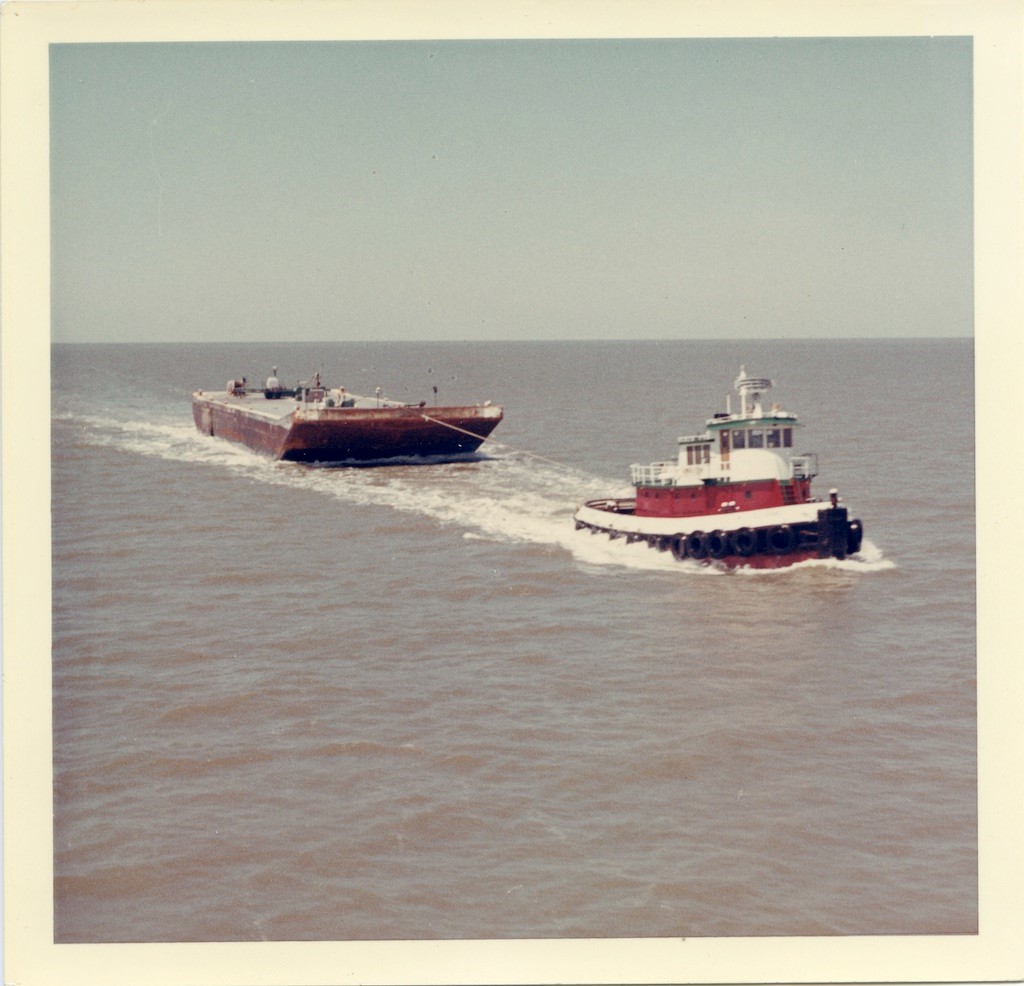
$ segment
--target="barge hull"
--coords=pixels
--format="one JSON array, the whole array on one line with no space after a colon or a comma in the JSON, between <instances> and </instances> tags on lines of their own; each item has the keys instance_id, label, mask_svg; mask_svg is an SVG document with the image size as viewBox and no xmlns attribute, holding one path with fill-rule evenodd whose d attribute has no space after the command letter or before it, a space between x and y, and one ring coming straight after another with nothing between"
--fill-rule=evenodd
<instances>
[{"instance_id":1,"label":"barge hull","mask_svg":"<svg viewBox=\"0 0 1024 986\"><path fill-rule=\"evenodd\" d=\"M221 438L244 445L252 450L279 458L284 447L290 426L286 419L276 420L249 415L241 408L235 408L214 400L195 397L193 401L193 415L197 430L204 435Z\"/></svg>"},{"instance_id":2,"label":"barge hull","mask_svg":"<svg viewBox=\"0 0 1024 986\"><path fill-rule=\"evenodd\" d=\"M285 460L303 462L344 462L375 461L393 458L453 456L476 452L498 422L498 417L483 418L473 414L474 408L445 409L437 414L414 409L342 410L333 418L320 417L298 421L290 429L279 457Z\"/></svg>"},{"instance_id":3,"label":"barge hull","mask_svg":"<svg viewBox=\"0 0 1024 986\"><path fill-rule=\"evenodd\" d=\"M400 458L450 457L475 452L502 419L502 410L495 406L430 408L408 407L365 408L328 408L289 410L281 401L267 402L273 413L256 403L260 398L235 400L197 395L193 399L193 415L197 429L204 434L232 441L277 459L307 463L358 463Z\"/></svg>"}]
</instances>

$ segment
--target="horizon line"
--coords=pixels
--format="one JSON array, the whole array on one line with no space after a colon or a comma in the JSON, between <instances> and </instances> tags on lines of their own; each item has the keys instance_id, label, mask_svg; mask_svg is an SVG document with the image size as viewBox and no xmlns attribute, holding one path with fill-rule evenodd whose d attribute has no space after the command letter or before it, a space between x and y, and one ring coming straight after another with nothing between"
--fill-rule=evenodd
<instances>
[{"instance_id":1,"label":"horizon line","mask_svg":"<svg viewBox=\"0 0 1024 986\"><path fill-rule=\"evenodd\" d=\"M759 338L755 337L718 338L714 337L655 337L633 338L616 337L574 338L447 338L431 339L416 338L354 339L336 339L198 340L50 340L50 345L233 345L238 346L283 345L366 344L394 343L399 344L512 344L520 343L545 344L621 343L625 344L675 342L726 343L817 342L852 342L863 343L925 341L975 341L975 335L936 335L932 336L812 336Z\"/></svg>"}]
</instances>

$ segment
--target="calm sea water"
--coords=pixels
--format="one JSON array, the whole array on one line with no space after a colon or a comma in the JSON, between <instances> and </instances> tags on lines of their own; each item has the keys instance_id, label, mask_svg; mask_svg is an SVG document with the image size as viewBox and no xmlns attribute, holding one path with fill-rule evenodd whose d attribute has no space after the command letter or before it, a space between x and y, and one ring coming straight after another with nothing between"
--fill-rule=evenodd
<instances>
[{"instance_id":1,"label":"calm sea water","mask_svg":"<svg viewBox=\"0 0 1024 986\"><path fill-rule=\"evenodd\" d=\"M977 927L973 344L952 341L61 346L53 348L53 638L55 938L62 942L826 935L972 933ZM665 458L723 404L741 365L777 381L773 397L804 420L798 450L820 453L819 496L834 484L867 531L861 558L805 564L784 572L721 574L573 529L572 510L582 498L628 491L628 465ZM260 381L274 364L286 383L321 369L328 382L408 400L496 401L507 408L487 455L470 462L371 469L321 469L275 462L195 432L188 395L241 374Z\"/></svg>"}]
</instances>

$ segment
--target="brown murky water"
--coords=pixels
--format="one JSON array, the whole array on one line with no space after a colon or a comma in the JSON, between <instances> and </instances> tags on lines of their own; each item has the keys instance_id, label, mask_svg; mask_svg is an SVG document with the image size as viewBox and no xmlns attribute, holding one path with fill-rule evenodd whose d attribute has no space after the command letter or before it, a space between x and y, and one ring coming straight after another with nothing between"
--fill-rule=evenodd
<instances>
[{"instance_id":1,"label":"brown murky water","mask_svg":"<svg viewBox=\"0 0 1024 986\"><path fill-rule=\"evenodd\" d=\"M55 933L59 942L823 935L965 933L977 930L973 440L973 349L969 342L184 346L55 347L53 440ZM776 398L806 422L798 444L821 455L820 495L835 484L867 529L863 557L756 575L708 573L646 549L573 531L571 513L579 499L625 490L629 463L670 457L677 435L694 431L723 401L740 364L776 379ZM314 368L354 390L419 400L440 380L441 398L502 402L507 414L489 456L466 462L367 470L318 469L275 463L195 433L187 396L241 372L257 380L273 363L295 378ZM933 380L957 398L934 401Z\"/></svg>"}]
</instances>

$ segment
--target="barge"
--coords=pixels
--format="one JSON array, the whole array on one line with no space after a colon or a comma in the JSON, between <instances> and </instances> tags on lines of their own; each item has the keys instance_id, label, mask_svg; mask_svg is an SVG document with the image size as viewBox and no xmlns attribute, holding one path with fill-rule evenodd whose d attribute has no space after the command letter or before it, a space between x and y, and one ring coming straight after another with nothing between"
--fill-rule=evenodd
<instances>
[{"instance_id":1,"label":"barge","mask_svg":"<svg viewBox=\"0 0 1024 986\"><path fill-rule=\"evenodd\" d=\"M707 420L705 432L680 438L677 459L630 467L635 496L589 500L575 512L575 527L671 552L678 559L727 567L776 568L815 558L844 559L859 552L864 532L860 519L851 519L835 488L824 503L811 494L811 482L819 470L816 453L793 454L797 417L774 404L765 408L763 398L773 381L749 376L743 366L734 385L739 395L739 411L731 411L731 394L726 400L727 410Z\"/></svg>"},{"instance_id":2,"label":"barge","mask_svg":"<svg viewBox=\"0 0 1024 986\"><path fill-rule=\"evenodd\" d=\"M281 386L275 366L264 387L249 387L245 378L229 381L224 391L196 391L191 398L196 430L205 435L229 440L276 459L313 464L375 464L392 460L457 458L476 452L504 416L502 408L488 401L480 405L427 407L426 402L407 404L383 398L379 388L373 397L351 394L344 388L324 387L318 371L310 382L288 388Z\"/></svg>"}]
</instances>

